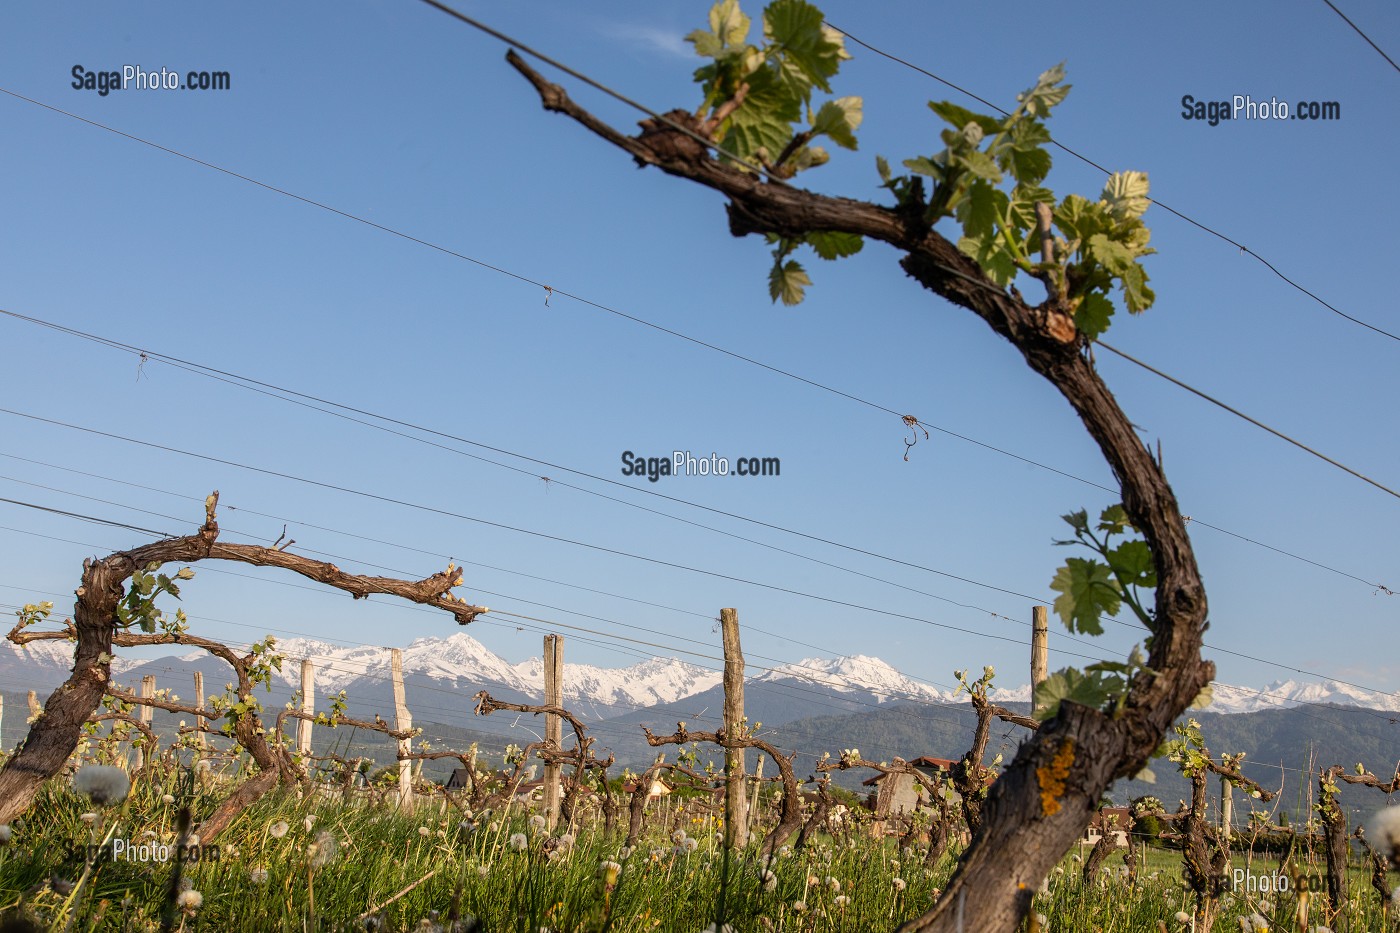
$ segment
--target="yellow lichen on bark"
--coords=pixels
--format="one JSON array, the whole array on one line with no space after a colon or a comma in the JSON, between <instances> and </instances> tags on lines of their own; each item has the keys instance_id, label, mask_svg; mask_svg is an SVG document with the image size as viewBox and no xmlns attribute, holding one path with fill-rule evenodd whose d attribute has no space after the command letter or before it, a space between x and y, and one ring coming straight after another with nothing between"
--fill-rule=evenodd
<instances>
[{"instance_id":1,"label":"yellow lichen on bark","mask_svg":"<svg viewBox=\"0 0 1400 933\"><path fill-rule=\"evenodd\" d=\"M1040 787L1040 796L1043 815L1051 816L1059 812L1061 808L1060 798L1065 794L1065 783L1074 760L1075 744L1073 738L1066 738L1056 751L1049 764L1037 768L1036 772Z\"/></svg>"}]
</instances>

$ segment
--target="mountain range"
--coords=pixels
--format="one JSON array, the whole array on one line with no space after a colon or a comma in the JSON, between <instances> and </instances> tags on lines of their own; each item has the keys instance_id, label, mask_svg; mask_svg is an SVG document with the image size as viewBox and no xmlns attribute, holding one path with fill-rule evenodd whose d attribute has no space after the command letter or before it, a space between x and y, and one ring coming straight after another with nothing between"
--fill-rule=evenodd
<instances>
[{"instance_id":1,"label":"mountain range","mask_svg":"<svg viewBox=\"0 0 1400 933\"><path fill-rule=\"evenodd\" d=\"M421 637L402 649L404 678L410 707L438 708L449 695L459 704L466 703L483 688L499 699L539 703L543 694L543 664L538 656L512 665L465 632L443 638ZM564 663L564 699L579 715L593 719L612 719L686 700L687 707L710 698L723 680L719 671L671 658L652 658L624 668ZM879 658L855 655L833 659L811 658L763 670L746 680L748 694L766 693L776 697L781 686L796 703L804 695L866 706L908 702L942 704L965 702L965 697L907 676ZM310 658L315 664L316 692L321 698L345 690L352 703L390 692L390 650L375 646L344 647L308 638L289 638L276 643L284 661L275 693L290 693L300 688L300 659ZM1400 712L1400 695L1364 690L1334 681L1306 682L1286 680L1273 682L1260 690L1223 684L1216 686L1209 712L1229 714L1282 709L1314 704L1356 706L1386 712ZM5 640L0 648L0 680L8 689L37 689L42 695L66 678L72 662L72 644L61 641L33 642L21 648ZM155 674L161 687L186 678L196 669L204 672L206 692L218 692L232 674L224 663L200 650L149 660L117 657L112 664L117 681L135 685L144 674ZM992 700L1002 704L1030 702L1029 685L992 691Z\"/></svg>"},{"instance_id":2,"label":"mountain range","mask_svg":"<svg viewBox=\"0 0 1400 933\"><path fill-rule=\"evenodd\" d=\"M762 670L745 681L745 709L752 724L779 748L799 751L795 766L804 776L823 752L858 747L875 760L926 754L955 758L967 748L975 721L966 697L908 677L878 658L859 655L834 659L809 659ZM1255 777L1288 784L1289 809L1305 814L1306 776L1315 764L1366 762L1377 774L1387 775L1400 750L1394 736L1400 699L1334 682L1280 681L1260 690L1220 685L1208 710L1194 712L1213 751L1245 751ZM512 665L461 631L448 638L419 638L402 650L405 691L414 722L437 747L462 748L474 741L492 757L507 743L525 745L544 730L536 718L523 714L474 715L474 695L483 688L500 700L539 704L543 691L542 661L537 657ZM720 672L671 658L653 658L621 669L565 663L564 705L588 722L599 755L614 754L619 766L643 767L655 756L640 728L667 735L682 721L692 729L712 730L720 726L723 695ZM389 649L369 646L343 647L300 637L276 644L286 660L267 693L257 694L265 709L276 710L300 688L300 658L311 658L316 666L316 709L327 709L328 697L345 690L350 715L365 719L394 712ZM0 684L10 704L0 743L11 748L27 731L23 691L33 689L43 698L67 676L73 655L70 643L44 640L21 648L7 642L0 649ZM147 673L178 694L190 696L193 671L203 671L206 693L219 694L232 675L226 664L204 652L192 651L150 660L116 658L113 663L116 682L135 688ZM390 761L393 744L377 735L318 728L317 743ZM1157 785L1121 781L1111 792L1117 800L1149 792L1169 802L1190 793L1179 775L1159 761ZM1026 732L999 724L989 754L1011 756ZM994 691L994 701L1024 713L1031 691L1025 686ZM156 714L155 728L164 735L179 717ZM858 789L862 774L839 773L839 782ZM1344 795L1352 808L1371 805L1350 789ZM429 772L443 778L450 763L430 765Z\"/></svg>"}]
</instances>

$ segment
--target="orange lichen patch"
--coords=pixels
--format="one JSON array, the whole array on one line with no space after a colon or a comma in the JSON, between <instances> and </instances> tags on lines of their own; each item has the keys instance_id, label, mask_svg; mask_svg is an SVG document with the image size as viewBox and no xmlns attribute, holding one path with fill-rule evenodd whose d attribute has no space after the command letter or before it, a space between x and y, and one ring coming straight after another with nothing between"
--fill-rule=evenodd
<instances>
[{"instance_id":1,"label":"orange lichen patch","mask_svg":"<svg viewBox=\"0 0 1400 933\"><path fill-rule=\"evenodd\" d=\"M1037 768L1036 772L1041 790L1042 815L1051 816L1059 812L1061 808L1060 798L1065 794L1065 783L1074 760L1075 744L1073 739L1067 737L1056 751L1049 764Z\"/></svg>"}]
</instances>

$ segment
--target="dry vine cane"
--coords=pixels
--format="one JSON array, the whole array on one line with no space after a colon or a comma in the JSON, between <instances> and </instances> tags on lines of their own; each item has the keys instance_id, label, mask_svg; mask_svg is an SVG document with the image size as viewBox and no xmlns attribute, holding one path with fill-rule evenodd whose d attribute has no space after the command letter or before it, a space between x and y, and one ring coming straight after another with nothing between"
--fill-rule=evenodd
<instances>
[{"instance_id":1,"label":"dry vine cane","mask_svg":"<svg viewBox=\"0 0 1400 933\"><path fill-rule=\"evenodd\" d=\"M802 799L800 786L792 766L793 756L786 756L773 745L747 732L729 736L724 729L712 731L694 732L687 730L685 722L680 722L672 736L657 736L643 725L643 733L649 745L655 747L670 745L682 746L694 742L703 742L716 745L727 750L756 748L768 755L778 768L782 791L778 821L764 838L761 849L770 856L800 829L802 824Z\"/></svg>"},{"instance_id":2,"label":"dry vine cane","mask_svg":"<svg viewBox=\"0 0 1400 933\"><path fill-rule=\"evenodd\" d=\"M566 824L572 822L586 772L591 769L601 772L601 785L605 798L604 809L609 829L617 808L607 784L606 771L616 760L610 755L606 760L596 759L591 750L593 739L587 735L587 727L573 714L562 706L518 704L494 699L484 690L476 694L476 715L485 715L502 710L535 714L556 715L568 722L575 733L576 745L572 751L566 752L551 741L533 744L528 748L548 763L573 764L574 772L564 783L564 793L560 803L560 816ZM519 773L527 756L522 754L517 764L516 773L517 785Z\"/></svg>"},{"instance_id":3,"label":"dry vine cane","mask_svg":"<svg viewBox=\"0 0 1400 933\"><path fill-rule=\"evenodd\" d=\"M78 743L83 727L110 691L112 648L121 644L190 643L221 656L237 670L244 659L220 645L185 634L182 611L171 624L154 605L160 592L178 593L173 580L157 573L161 565L215 559L286 569L359 598L378 592L447 611L461 624L468 624L486 608L470 605L451 592L462 580L455 566L419 581L348 574L331 564L266 546L220 542L216 515L217 491L205 500L205 523L195 534L166 539L85 562L70 627L58 636L76 640L74 668L69 678L47 698L42 716L33 722L21 749L0 768L0 824L9 822L29 808L40 786L60 771ZM212 839L242 808L285 778L296 779L288 756L276 752L263 736L251 734L240 716L234 735L255 757L263 771L240 786L201 829L201 838ZM249 692L241 692L236 703L249 703ZM175 579L186 579L193 573L186 567ZM22 616L20 628L33 621ZM18 632L19 637L41 634ZM145 634L130 631L137 625ZM155 632L164 621L165 632Z\"/></svg>"}]
</instances>

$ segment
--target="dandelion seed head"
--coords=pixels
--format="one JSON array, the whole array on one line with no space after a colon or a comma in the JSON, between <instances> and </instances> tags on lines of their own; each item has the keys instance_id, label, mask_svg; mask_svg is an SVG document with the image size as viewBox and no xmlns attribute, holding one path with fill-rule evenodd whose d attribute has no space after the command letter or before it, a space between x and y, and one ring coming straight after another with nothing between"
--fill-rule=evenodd
<instances>
[{"instance_id":1,"label":"dandelion seed head","mask_svg":"<svg viewBox=\"0 0 1400 933\"><path fill-rule=\"evenodd\" d=\"M97 814L94 812L87 812L80 815L79 819L85 823L91 825L97 818Z\"/></svg>"},{"instance_id":2,"label":"dandelion seed head","mask_svg":"<svg viewBox=\"0 0 1400 933\"><path fill-rule=\"evenodd\" d=\"M793 902L791 906L793 911L796 913L803 913L807 911L808 906L804 900L798 900Z\"/></svg>"},{"instance_id":3,"label":"dandelion seed head","mask_svg":"<svg viewBox=\"0 0 1400 933\"><path fill-rule=\"evenodd\" d=\"M419 835L425 837L429 836L431 832L427 826L419 826L418 831Z\"/></svg>"},{"instance_id":4,"label":"dandelion seed head","mask_svg":"<svg viewBox=\"0 0 1400 933\"><path fill-rule=\"evenodd\" d=\"M846 895L837 895L833 901L834 905L839 908L844 908L850 904L850 898Z\"/></svg>"},{"instance_id":5,"label":"dandelion seed head","mask_svg":"<svg viewBox=\"0 0 1400 933\"><path fill-rule=\"evenodd\" d=\"M285 836L289 828L288 824L282 820L278 820L269 827L268 831L271 836L279 839Z\"/></svg>"},{"instance_id":6,"label":"dandelion seed head","mask_svg":"<svg viewBox=\"0 0 1400 933\"><path fill-rule=\"evenodd\" d=\"M533 829L539 830L544 828L546 824L544 816L538 814L531 816L529 821L530 825Z\"/></svg>"},{"instance_id":7,"label":"dandelion seed head","mask_svg":"<svg viewBox=\"0 0 1400 933\"><path fill-rule=\"evenodd\" d=\"M762 887L764 891L770 892L776 889L778 880L776 875L771 871L766 869L761 872L760 877Z\"/></svg>"},{"instance_id":8,"label":"dandelion seed head","mask_svg":"<svg viewBox=\"0 0 1400 933\"><path fill-rule=\"evenodd\" d=\"M1367 824L1366 835L1381 854L1388 855L1393 859L1400 859L1400 807L1386 807L1375 814Z\"/></svg>"},{"instance_id":9,"label":"dandelion seed head","mask_svg":"<svg viewBox=\"0 0 1400 933\"><path fill-rule=\"evenodd\" d=\"M309 833L313 827L315 819L314 815L309 815L304 818L303 823L304 830Z\"/></svg>"},{"instance_id":10,"label":"dandelion seed head","mask_svg":"<svg viewBox=\"0 0 1400 933\"><path fill-rule=\"evenodd\" d=\"M0 824L0 846L8 845L12 838L12 832L11 827L7 824Z\"/></svg>"},{"instance_id":11,"label":"dandelion seed head","mask_svg":"<svg viewBox=\"0 0 1400 933\"><path fill-rule=\"evenodd\" d=\"M339 846L333 835L327 831L318 832L315 840L308 848L308 859L310 866L314 869L322 868L333 860L337 854Z\"/></svg>"},{"instance_id":12,"label":"dandelion seed head","mask_svg":"<svg viewBox=\"0 0 1400 933\"><path fill-rule=\"evenodd\" d=\"M267 883L269 875L265 868L255 867L249 871L249 878L252 883L259 885Z\"/></svg>"},{"instance_id":13,"label":"dandelion seed head","mask_svg":"<svg viewBox=\"0 0 1400 933\"><path fill-rule=\"evenodd\" d=\"M175 803L175 797L170 794L165 794L162 797L162 801L167 805Z\"/></svg>"},{"instance_id":14,"label":"dandelion seed head","mask_svg":"<svg viewBox=\"0 0 1400 933\"><path fill-rule=\"evenodd\" d=\"M892 880L892 884L896 892L903 892L907 886L905 880L900 877L894 877Z\"/></svg>"},{"instance_id":15,"label":"dandelion seed head","mask_svg":"<svg viewBox=\"0 0 1400 933\"><path fill-rule=\"evenodd\" d=\"M513 833L509 839L509 844L512 849L518 852L523 851L528 847L528 839L524 833Z\"/></svg>"},{"instance_id":16,"label":"dandelion seed head","mask_svg":"<svg viewBox=\"0 0 1400 933\"><path fill-rule=\"evenodd\" d=\"M199 891L192 889L180 892L176 899L176 904L183 912L192 913L202 907L203 899L202 895Z\"/></svg>"},{"instance_id":17,"label":"dandelion seed head","mask_svg":"<svg viewBox=\"0 0 1400 933\"><path fill-rule=\"evenodd\" d=\"M79 769L73 777L73 786L75 791L86 796L97 806L107 806L118 803L125 799L130 790L130 781L125 771L116 766L88 765Z\"/></svg>"}]
</instances>

